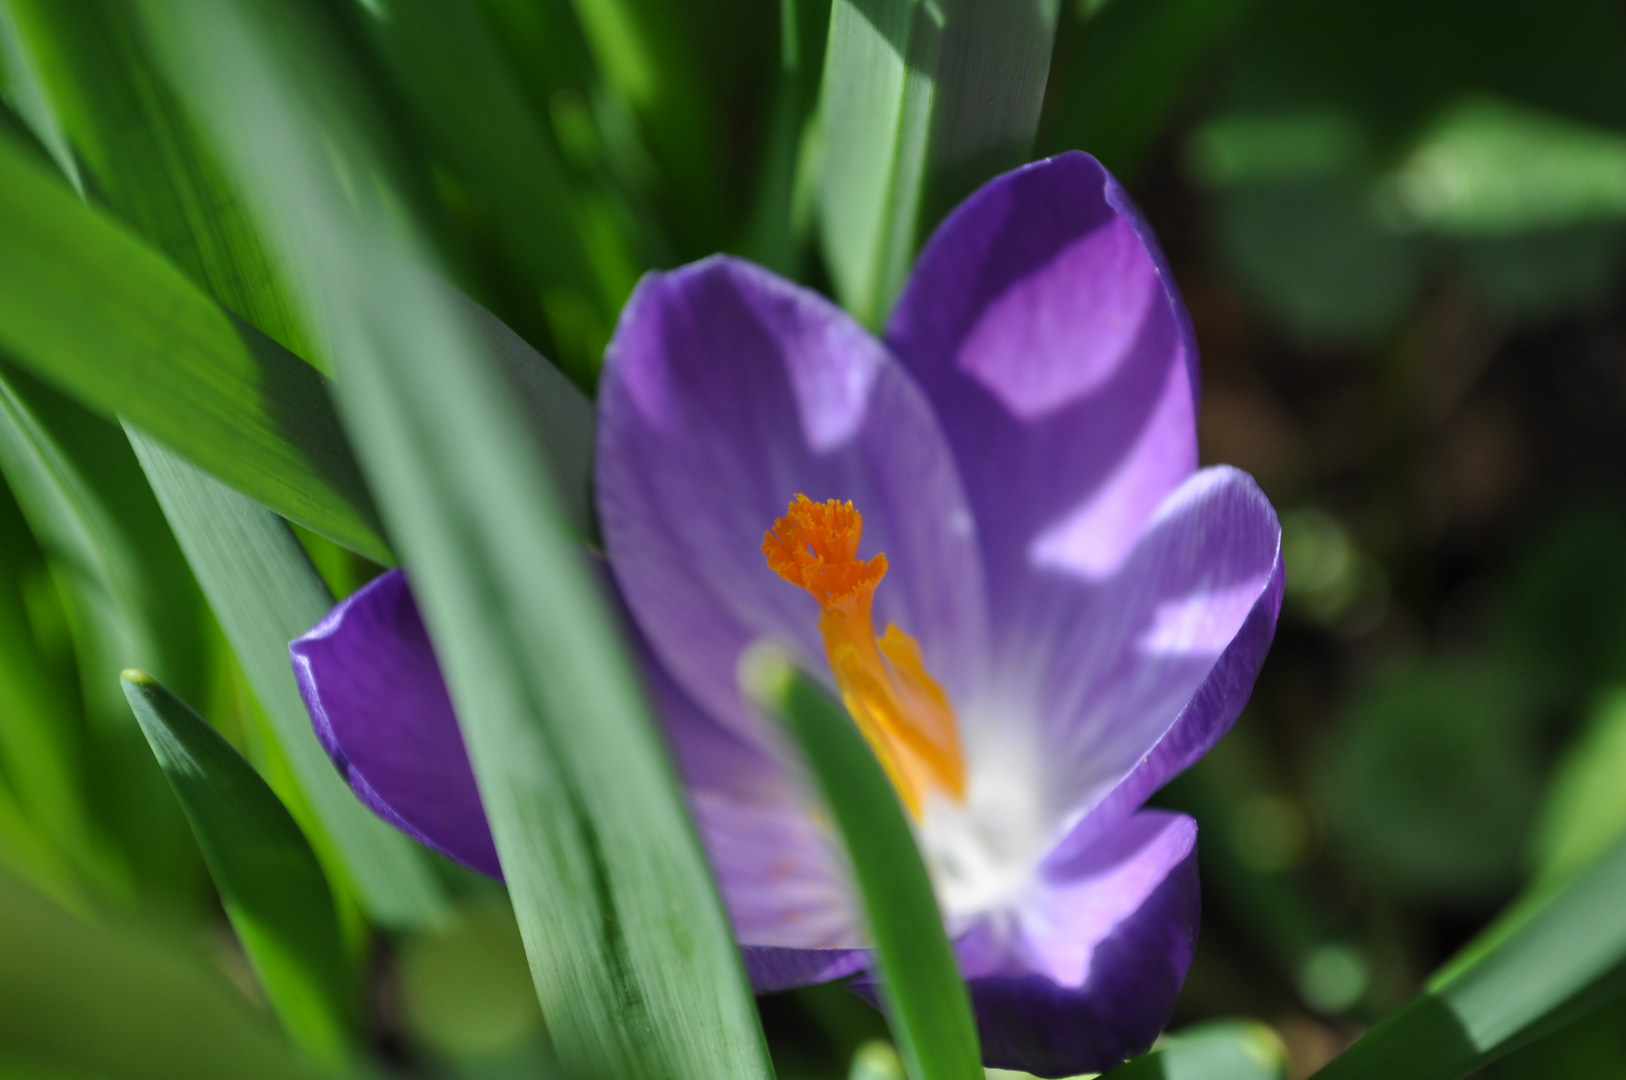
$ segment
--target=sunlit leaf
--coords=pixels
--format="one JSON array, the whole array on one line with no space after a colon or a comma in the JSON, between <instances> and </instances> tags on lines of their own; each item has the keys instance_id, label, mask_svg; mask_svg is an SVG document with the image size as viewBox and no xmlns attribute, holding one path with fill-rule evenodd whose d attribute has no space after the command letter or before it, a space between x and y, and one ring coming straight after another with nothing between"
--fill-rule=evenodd
<instances>
[{"instance_id":1,"label":"sunlit leaf","mask_svg":"<svg viewBox=\"0 0 1626 1080\"><path fill-rule=\"evenodd\" d=\"M1567 880L1608 850L1626 831L1626 732L1626 691L1616 689L1602 698L1594 708L1582 732L1554 769L1534 836L1537 884Z\"/></svg>"},{"instance_id":2,"label":"sunlit leaf","mask_svg":"<svg viewBox=\"0 0 1626 1080\"><path fill-rule=\"evenodd\" d=\"M1588 1011L1620 987L1626 972L1626 843L1622 839L1568 884L1535 891L1506 912L1429 981L1422 995L1382 1022L1319 1073L1318 1080L1353 1080L1366 1077L1399 1080L1455 1080Z\"/></svg>"},{"instance_id":3,"label":"sunlit leaf","mask_svg":"<svg viewBox=\"0 0 1626 1080\"><path fill-rule=\"evenodd\" d=\"M822 243L840 301L862 321L874 327L883 319L906 276L917 246L932 223L979 184L1026 157L1037 125L1055 27L1056 5L1050 0L944 0L833 0L820 106L823 144L819 204Z\"/></svg>"},{"instance_id":4,"label":"sunlit leaf","mask_svg":"<svg viewBox=\"0 0 1626 1080\"><path fill-rule=\"evenodd\" d=\"M309 338L295 316L287 286L267 257L240 203L147 56L133 9L123 0L92 0L66 5L43 0L5 0L18 31L19 45L37 71L52 123L60 126L91 181L92 197L110 207L174 265L222 304L289 348L312 360Z\"/></svg>"},{"instance_id":5,"label":"sunlit leaf","mask_svg":"<svg viewBox=\"0 0 1626 1080\"><path fill-rule=\"evenodd\" d=\"M6 140L0 139L0 285L0 342L17 360L107 415L118 414L278 512L375 559L390 561L368 496L317 371L258 331L234 320L174 268L111 220L89 207Z\"/></svg>"}]
</instances>

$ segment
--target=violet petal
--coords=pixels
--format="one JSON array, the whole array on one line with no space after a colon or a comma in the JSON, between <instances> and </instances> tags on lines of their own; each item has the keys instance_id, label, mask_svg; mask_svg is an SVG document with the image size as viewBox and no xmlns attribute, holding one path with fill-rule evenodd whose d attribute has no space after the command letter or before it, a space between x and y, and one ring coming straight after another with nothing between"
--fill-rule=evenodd
<instances>
[{"instance_id":1,"label":"violet petal","mask_svg":"<svg viewBox=\"0 0 1626 1080\"><path fill-rule=\"evenodd\" d=\"M887 341L930 398L947 433L977 520L986 567L992 624L1001 643L1020 650L1043 638L1047 627L1030 609L1046 607L1049 572L1062 570L1089 581L1106 577L1127 557L1148 518L1167 493L1196 467L1196 347L1188 317L1156 241L1117 182L1092 157L1075 151L1015 170L986 184L944 221L926 245L891 318Z\"/></svg>"},{"instance_id":2,"label":"violet petal","mask_svg":"<svg viewBox=\"0 0 1626 1080\"><path fill-rule=\"evenodd\" d=\"M449 696L421 618L403 573L391 570L340 604L313 630L289 646L298 680L319 738L359 798L378 815L413 838L482 873L501 878L498 859ZM835 963L845 975L862 961L788 955L800 951L825 952L861 939L845 868L834 838L810 816L806 798L775 763L701 714L658 667L635 634L634 643L687 790L688 799L738 937L744 944L770 947L771 959L760 963L769 990L816 980Z\"/></svg>"},{"instance_id":3,"label":"violet petal","mask_svg":"<svg viewBox=\"0 0 1626 1080\"><path fill-rule=\"evenodd\" d=\"M1279 600L1280 530L1274 510L1249 476L1223 465L1195 473L1163 502L1130 557L1108 581L1092 585L1054 574L1049 586L1056 607L1050 640L1026 655L1008 656L990 679L988 705L968 713L964 734L971 759L999 757L1003 772L1021 772L1035 785L1038 817L1051 830L1082 828L1081 843L1137 807L1141 798L1212 744L1233 722L1264 656ZM1121 788L1125 795L1103 808L1111 792ZM1144 769L1134 784L1123 786L1125 778ZM1033 718L1019 725L1009 718Z\"/></svg>"},{"instance_id":4,"label":"violet petal","mask_svg":"<svg viewBox=\"0 0 1626 1080\"><path fill-rule=\"evenodd\" d=\"M336 606L317 626L289 646L300 689L322 745L363 803L411 837L486 875L501 878L501 868L449 696L422 620L402 572L395 570L382 575Z\"/></svg>"},{"instance_id":5,"label":"violet petal","mask_svg":"<svg viewBox=\"0 0 1626 1080\"><path fill-rule=\"evenodd\" d=\"M1193 955L1200 910L1195 844L1197 823L1185 815L1146 810L1123 821L1091 845L1062 860L1048 860L1040 880L1022 900L1001 933L990 923L978 927L956 942L977 1017L986 1066L1024 1070L1045 1078L1103 1071L1150 1046L1167 1021Z\"/></svg>"},{"instance_id":6,"label":"violet petal","mask_svg":"<svg viewBox=\"0 0 1626 1080\"><path fill-rule=\"evenodd\" d=\"M601 383L597 484L600 518L611 566L631 610L660 660L703 710L752 739L759 729L740 701L736 680L737 659L749 642L767 636L799 649L816 671L825 668L816 603L766 567L761 538L795 495L852 500L865 519L861 555L888 552L891 569L876 595L877 632L890 620L921 641L927 665L957 700L966 694L984 659L984 596L974 527L953 461L926 399L881 345L829 301L745 262L718 256L668 273L647 275L628 302L609 350Z\"/></svg>"}]
</instances>

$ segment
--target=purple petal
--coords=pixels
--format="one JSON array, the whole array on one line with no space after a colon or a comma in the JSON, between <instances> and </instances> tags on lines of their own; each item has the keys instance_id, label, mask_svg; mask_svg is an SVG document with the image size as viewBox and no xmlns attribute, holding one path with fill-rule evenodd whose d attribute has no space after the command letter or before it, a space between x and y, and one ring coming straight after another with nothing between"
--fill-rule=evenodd
<instances>
[{"instance_id":1,"label":"purple petal","mask_svg":"<svg viewBox=\"0 0 1626 1080\"><path fill-rule=\"evenodd\" d=\"M992 623L1000 640L1031 624L1030 608L1042 604L1055 570L1093 581L1109 575L1127 557L1154 508L1196 467L1196 347L1188 317L1154 238L1119 185L1092 157L1074 152L1024 167L988 183L947 218L928 242L890 320L887 341L932 401L949 439L974 511L986 565Z\"/></svg>"},{"instance_id":2,"label":"purple petal","mask_svg":"<svg viewBox=\"0 0 1626 1080\"><path fill-rule=\"evenodd\" d=\"M1234 724L1251 694L1252 687L1271 645L1282 600L1284 569L1279 553L1271 577L1242 625L1182 713L1155 746L1074 831L1066 843L1070 847L1085 843L1101 829L1134 812L1151 794L1202 757Z\"/></svg>"},{"instance_id":3,"label":"purple petal","mask_svg":"<svg viewBox=\"0 0 1626 1080\"><path fill-rule=\"evenodd\" d=\"M1199 756L1235 719L1269 643L1280 595L1280 531L1275 512L1250 477L1227 466L1197 472L1166 499L1120 571L1098 585L1055 574L1050 587L1051 607L1044 614L1051 640L1023 655L1007 656L990 680L990 704L967 714L970 720L995 717L964 729L970 760L998 757L1003 771L1020 770L1036 785L1042 821L1071 830L1079 820L1100 815L1079 843L1134 809L1151 789ZM1032 725L1018 725L999 717L1034 717ZM1101 806L1117 788L1121 794L1106 807Z\"/></svg>"},{"instance_id":4,"label":"purple petal","mask_svg":"<svg viewBox=\"0 0 1626 1080\"><path fill-rule=\"evenodd\" d=\"M1061 1077L1105 1070L1150 1046L1168 1019L1191 959L1199 921L1199 889L1196 868L1196 822L1183 815L1147 810L1125 820L1093 844L1066 857L1047 859L1038 881L1005 921L984 921L955 944L973 999L986 1066L1025 1070L1041 1077Z\"/></svg>"},{"instance_id":5,"label":"purple petal","mask_svg":"<svg viewBox=\"0 0 1626 1080\"><path fill-rule=\"evenodd\" d=\"M501 878L500 866L447 690L404 574L391 570L336 607L317 627L289 647L302 692L321 742L362 801L379 816L421 842L482 873ZM773 761L702 715L640 647L651 692L688 790L690 804L740 942L768 950L747 965L765 979L758 989L778 989L848 973L862 965L862 955L838 957L831 951L862 939L838 842L810 815L805 794Z\"/></svg>"},{"instance_id":6,"label":"purple petal","mask_svg":"<svg viewBox=\"0 0 1626 1080\"><path fill-rule=\"evenodd\" d=\"M635 618L662 662L701 709L752 739L757 728L740 701L734 669L748 643L766 635L801 650L817 669L824 667L815 601L767 569L761 539L795 494L851 500L864 517L863 556L885 550L892 566L876 597L877 630L890 620L920 640L929 667L958 701L968 693L985 657L983 595L976 537L955 466L925 397L879 343L825 299L738 260L716 257L673 272L646 276L623 312L601 379L597 488L601 523L612 568Z\"/></svg>"},{"instance_id":7,"label":"purple petal","mask_svg":"<svg viewBox=\"0 0 1626 1080\"><path fill-rule=\"evenodd\" d=\"M761 993L837 977L862 966L862 956L836 957L834 952L863 953L851 947L862 941L861 923L839 839L817 819L807 788L767 755L702 714L644 648L640 649L648 682L687 788L688 800L755 987Z\"/></svg>"},{"instance_id":8,"label":"purple petal","mask_svg":"<svg viewBox=\"0 0 1626 1080\"><path fill-rule=\"evenodd\" d=\"M424 625L402 572L385 573L334 608L314 629L289 645L298 682L318 736L334 762L364 804L411 837L480 872L500 879L500 865L449 697Z\"/></svg>"},{"instance_id":9,"label":"purple petal","mask_svg":"<svg viewBox=\"0 0 1626 1080\"><path fill-rule=\"evenodd\" d=\"M758 994L766 994L829 981L851 975L865 969L871 961L870 949L860 948L805 949L742 945L741 950L747 973L754 991Z\"/></svg>"}]
</instances>

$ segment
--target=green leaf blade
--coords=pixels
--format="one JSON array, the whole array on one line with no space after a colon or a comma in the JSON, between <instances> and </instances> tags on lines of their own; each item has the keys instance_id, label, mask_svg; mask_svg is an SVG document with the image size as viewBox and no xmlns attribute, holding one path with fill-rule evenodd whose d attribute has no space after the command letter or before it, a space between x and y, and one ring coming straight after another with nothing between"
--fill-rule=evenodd
<instances>
[{"instance_id":1,"label":"green leaf blade","mask_svg":"<svg viewBox=\"0 0 1626 1080\"><path fill-rule=\"evenodd\" d=\"M254 770L207 722L150 676L128 669L122 679L124 694L191 825L233 925L275 1009L294 1039L319 1059L338 1065L347 1057L346 1006L348 976L344 969L342 940L327 881L306 840L284 806Z\"/></svg>"},{"instance_id":2,"label":"green leaf blade","mask_svg":"<svg viewBox=\"0 0 1626 1080\"><path fill-rule=\"evenodd\" d=\"M748 675L763 681L750 689L761 705L784 721L804 753L847 849L881 972L880 992L906 1065L913 1080L981 1080L981 1056L970 999L945 933L929 878L897 795L874 755L845 712L808 679L786 667L783 660L762 655L760 669Z\"/></svg>"},{"instance_id":3,"label":"green leaf blade","mask_svg":"<svg viewBox=\"0 0 1626 1080\"><path fill-rule=\"evenodd\" d=\"M1385 1020L1315 1076L1321 1080L1392 1077L1402 1080L1455 1080L1588 1011L1626 983L1626 853L1625 838L1567 884L1536 891L1515 905L1432 979L1422 995Z\"/></svg>"},{"instance_id":4,"label":"green leaf blade","mask_svg":"<svg viewBox=\"0 0 1626 1080\"><path fill-rule=\"evenodd\" d=\"M442 916L446 899L411 842L368 812L340 778L314 734L289 661L288 643L314 626L332 606L332 598L287 527L261 505L234 491L139 432L130 431L131 442L171 526L265 714L303 794L326 833L368 913L386 926L403 927L436 923Z\"/></svg>"},{"instance_id":5,"label":"green leaf blade","mask_svg":"<svg viewBox=\"0 0 1626 1080\"><path fill-rule=\"evenodd\" d=\"M92 925L72 917L6 875L0 874L0 1042L10 1054L78 1076L119 1077L128 1080L315 1080L333 1075L308 1061L248 1008L239 993L203 958L162 937L127 926Z\"/></svg>"},{"instance_id":6,"label":"green leaf blade","mask_svg":"<svg viewBox=\"0 0 1626 1080\"><path fill-rule=\"evenodd\" d=\"M0 344L19 361L105 415L121 415L276 511L377 561L392 562L369 498L317 371L248 325L235 321L164 259L74 196L7 140L0 138L0 231L8 240L0 249Z\"/></svg>"},{"instance_id":7,"label":"green leaf blade","mask_svg":"<svg viewBox=\"0 0 1626 1080\"><path fill-rule=\"evenodd\" d=\"M176 83L284 243L283 255L320 305L314 321L333 344L341 406L412 572L414 590L443 664L524 938L550 1034L566 1068L617 1078L765 1077L771 1070L737 951L673 775L590 569L553 495L539 451L491 359L422 261L421 238L363 188L346 189L335 175L379 175L336 94L309 91L332 84L310 48L278 48L281 38L258 34L258 5L163 2L143 9ZM312 137L318 116L329 139Z\"/></svg>"}]
</instances>

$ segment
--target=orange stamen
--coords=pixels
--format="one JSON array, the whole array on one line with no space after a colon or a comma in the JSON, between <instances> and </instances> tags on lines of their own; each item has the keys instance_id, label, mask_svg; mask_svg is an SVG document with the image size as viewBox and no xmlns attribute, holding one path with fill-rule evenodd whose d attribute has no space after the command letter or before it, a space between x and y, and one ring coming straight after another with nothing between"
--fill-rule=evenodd
<instances>
[{"instance_id":1,"label":"orange stamen","mask_svg":"<svg viewBox=\"0 0 1626 1080\"><path fill-rule=\"evenodd\" d=\"M878 641L873 632L871 601L888 565L884 553L865 561L856 556L863 526L861 516L849 502L815 503L799 493L764 538L762 549L770 568L785 580L806 590L821 606L820 628L828 657L845 705L873 749L909 809L919 818L928 792L939 788L958 800L964 798L965 778L953 709L941 687L925 669L918 642L893 624Z\"/></svg>"}]
</instances>

